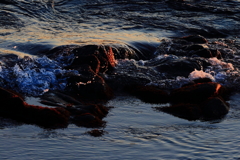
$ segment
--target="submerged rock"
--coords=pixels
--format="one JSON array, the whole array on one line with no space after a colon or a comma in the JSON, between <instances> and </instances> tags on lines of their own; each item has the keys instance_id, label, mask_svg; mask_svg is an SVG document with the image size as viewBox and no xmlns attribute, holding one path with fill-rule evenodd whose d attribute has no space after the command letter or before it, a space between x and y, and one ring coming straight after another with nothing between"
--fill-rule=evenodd
<instances>
[{"instance_id":1,"label":"submerged rock","mask_svg":"<svg viewBox=\"0 0 240 160\"><path fill-rule=\"evenodd\" d=\"M177 105L173 105L168 107L155 107L155 109L172 115L177 117L189 120L198 120L200 119L202 115L202 111L199 105L195 104L175 104Z\"/></svg>"},{"instance_id":2,"label":"submerged rock","mask_svg":"<svg viewBox=\"0 0 240 160\"><path fill-rule=\"evenodd\" d=\"M218 97L211 97L201 103L197 104L182 103L178 104L177 104L167 107L156 107L157 110L170 114L171 114L177 117L189 120L205 120L203 121L215 120L223 118L229 111L229 106L225 101Z\"/></svg>"},{"instance_id":3,"label":"submerged rock","mask_svg":"<svg viewBox=\"0 0 240 160\"><path fill-rule=\"evenodd\" d=\"M222 98L218 97L211 97L203 103L201 108L202 108L204 118L207 119L216 119L221 118L226 115L229 111L229 104L226 103Z\"/></svg>"},{"instance_id":4,"label":"submerged rock","mask_svg":"<svg viewBox=\"0 0 240 160\"><path fill-rule=\"evenodd\" d=\"M94 137L100 137L107 133L106 131L97 129L93 129L95 130L92 130L85 133L88 134Z\"/></svg>"}]
</instances>

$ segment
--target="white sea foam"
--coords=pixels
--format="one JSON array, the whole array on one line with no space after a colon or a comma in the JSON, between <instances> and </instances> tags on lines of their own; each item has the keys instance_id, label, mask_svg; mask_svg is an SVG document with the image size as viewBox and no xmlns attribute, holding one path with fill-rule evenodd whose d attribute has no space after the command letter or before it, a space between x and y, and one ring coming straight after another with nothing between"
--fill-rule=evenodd
<instances>
[{"instance_id":1,"label":"white sea foam","mask_svg":"<svg viewBox=\"0 0 240 160\"><path fill-rule=\"evenodd\" d=\"M234 70L234 68L232 64L231 63L227 63L220 60L215 57L213 58L209 58L209 62L212 64L210 65L217 66L220 68L218 69L227 69Z\"/></svg>"},{"instance_id":2,"label":"white sea foam","mask_svg":"<svg viewBox=\"0 0 240 160\"><path fill-rule=\"evenodd\" d=\"M193 80L201 78L208 78L212 80L213 81L215 81L215 79L211 74L207 73L202 70L197 70L195 69L194 71L189 74L188 78L191 80Z\"/></svg>"},{"instance_id":3,"label":"white sea foam","mask_svg":"<svg viewBox=\"0 0 240 160\"><path fill-rule=\"evenodd\" d=\"M66 86L67 83L66 80L67 77L63 75L66 75L68 73L74 74L78 74L78 72L74 70L68 70L62 69L61 64L60 64L56 61L50 59L45 56L38 58L36 58L24 57L24 59L13 67L1 66L0 69L0 75L1 79L0 84L3 87L9 88L17 91L25 95L38 96L42 94L50 89L56 89L63 90Z\"/></svg>"}]
</instances>

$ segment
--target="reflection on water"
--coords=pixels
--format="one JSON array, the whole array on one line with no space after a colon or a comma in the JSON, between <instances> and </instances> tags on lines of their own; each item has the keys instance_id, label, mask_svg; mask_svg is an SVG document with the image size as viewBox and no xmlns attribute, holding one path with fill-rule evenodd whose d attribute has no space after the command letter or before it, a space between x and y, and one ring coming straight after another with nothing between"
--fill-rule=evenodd
<instances>
[{"instance_id":1,"label":"reflection on water","mask_svg":"<svg viewBox=\"0 0 240 160\"><path fill-rule=\"evenodd\" d=\"M98 1L48 1L26 1L23 0L19 1L13 1L12 5L4 3L0 5L2 12L2 17L5 17L5 21L2 20L3 27L0 31L2 42L6 45L7 42L12 43L12 42L19 43L39 43L48 42L48 43L56 46L70 44L75 44L84 43L90 41L99 41L112 40L120 42L139 41L158 42L160 37L169 36L173 34L173 33L169 31L150 30L147 32L143 27L136 28L136 25L125 20L124 17L119 18L114 11L117 4L111 3L104 3L100 6ZM127 4L122 3L123 7L127 6ZM117 10L122 10L119 6ZM127 7L123 10L128 10Z\"/></svg>"},{"instance_id":2,"label":"reflection on water","mask_svg":"<svg viewBox=\"0 0 240 160\"><path fill-rule=\"evenodd\" d=\"M19 1L15 0L6 0L7 3L0 3L1 28L0 33L2 35L1 40L21 43L32 42L32 43L47 42L51 44L58 45L87 41L95 39L108 40L117 40L125 42L143 40L156 42L160 38L173 36L177 34L184 35L193 33L198 34L202 34L209 37L226 37L226 35L237 36L239 28L239 21L238 14L239 6L237 1L216 1L206 2L202 0L198 1L186 1L183 3L179 2L175 7L170 1L129 1L97 0L87 1L83 0L79 1L75 0L61 0L47 1L37 0L31 1L23 0ZM189 9L188 13L183 11Z\"/></svg>"},{"instance_id":3,"label":"reflection on water","mask_svg":"<svg viewBox=\"0 0 240 160\"><path fill-rule=\"evenodd\" d=\"M23 159L28 158L30 155L32 159L39 159L40 157L46 159L54 159L58 158L62 159L82 159L80 158L94 159L98 158L105 159L132 159L132 157L140 159L219 159L235 159L239 158L239 144L240 140L239 131L239 126L238 122L240 118L235 112L240 107L235 104L239 102L238 94L232 97L234 109L226 118L222 123L214 123L194 121L188 121L177 118L164 113L156 112L151 108L157 106L143 103L132 97L118 97L107 104L115 106L110 113L105 119L108 123L104 131L109 132L98 139L85 133L92 129L81 128L71 125L66 129L50 130L44 130L34 126L28 125L20 125L13 127L6 126L0 130L0 139L6 146L0 148L1 158L12 159L18 159L19 155ZM230 117L235 117L234 119Z\"/></svg>"}]
</instances>

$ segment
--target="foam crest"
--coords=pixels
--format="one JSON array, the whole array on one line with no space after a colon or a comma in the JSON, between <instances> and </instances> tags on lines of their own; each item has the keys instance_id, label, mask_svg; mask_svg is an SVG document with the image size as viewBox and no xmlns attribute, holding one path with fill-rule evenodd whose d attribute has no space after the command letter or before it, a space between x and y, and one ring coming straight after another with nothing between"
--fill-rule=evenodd
<instances>
[{"instance_id":1,"label":"foam crest","mask_svg":"<svg viewBox=\"0 0 240 160\"><path fill-rule=\"evenodd\" d=\"M215 57L213 58L209 58L209 62L212 64L210 65L217 66L220 68L218 69L227 69L234 70L234 68L232 64L231 63L227 63L220 60Z\"/></svg>"},{"instance_id":2,"label":"foam crest","mask_svg":"<svg viewBox=\"0 0 240 160\"><path fill-rule=\"evenodd\" d=\"M207 73L202 70L196 70L192 72L191 72L188 77L191 81L192 80L203 78L207 78L213 80L211 81L215 81L215 79L211 74Z\"/></svg>"}]
</instances>

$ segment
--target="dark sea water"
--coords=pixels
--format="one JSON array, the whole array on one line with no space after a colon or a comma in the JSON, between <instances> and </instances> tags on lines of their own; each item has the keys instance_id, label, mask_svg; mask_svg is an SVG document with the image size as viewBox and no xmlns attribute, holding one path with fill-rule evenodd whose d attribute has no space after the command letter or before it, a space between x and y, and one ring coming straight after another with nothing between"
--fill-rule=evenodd
<instances>
[{"instance_id":1,"label":"dark sea water","mask_svg":"<svg viewBox=\"0 0 240 160\"><path fill-rule=\"evenodd\" d=\"M38 77L51 77L54 70L49 70L45 73L46 66L56 64L41 56L49 50L55 47L63 45L110 44L131 45L140 49L152 50L158 46L163 38L179 37L194 34L200 34L209 39L230 39L239 42L240 31L240 0L187 0L183 1L165 0L144 0L140 1L134 0L0 0L0 62L7 64L25 56L34 57L39 64L44 64L42 74L36 75L29 78L25 74L34 75L34 71L23 72L16 66L11 68L18 77L15 81L8 79L8 71L1 70L1 78L5 78L13 86L18 85L17 93L26 91L31 94L26 101L32 104L41 105L38 98L30 98L36 96L50 87L47 78L38 79ZM185 159L240 159L240 124L240 93L235 93L229 101L231 108L226 117L220 121L214 122L188 121L154 110L160 105L148 104L130 96L118 96L107 103L108 106L114 106L104 120L108 123L105 128L100 128L106 132L102 137L93 137L86 133L90 128L78 127L72 124L64 129L46 130L37 126L23 124L7 119L0 118L0 159ZM35 83L42 83L40 90L34 89Z\"/></svg>"}]
</instances>

